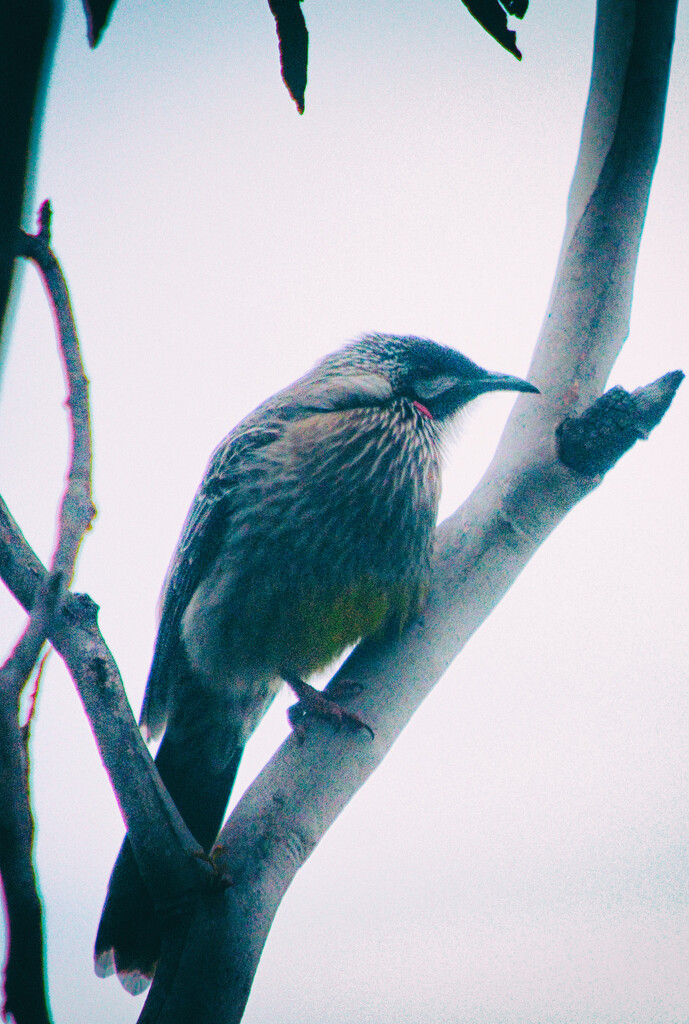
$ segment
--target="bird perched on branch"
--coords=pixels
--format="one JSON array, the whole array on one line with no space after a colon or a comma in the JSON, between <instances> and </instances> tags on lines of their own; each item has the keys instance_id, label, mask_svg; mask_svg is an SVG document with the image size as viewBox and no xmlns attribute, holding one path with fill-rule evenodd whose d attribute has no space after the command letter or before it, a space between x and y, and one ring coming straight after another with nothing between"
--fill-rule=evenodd
<instances>
[{"instance_id":1,"label":"bird perched on branch","mask_svg":"<svg viewBox=\"0 0 689 1024\"><path fill-rule=\"evenodd\" d=\"M140 722L152 737L165 732L155 761L161 777L194 837L209 852L221 826L244 745L284 681L292 686L306 710L324 711L317 692L305 680L363 637L402 628L420 613L429 587L433 536L439 500L441 444L454 417L469 401L488 391L537 392L534 386L516 377L487 372L459 353L423 338L371 334L322 359L311 371L257 408L222 441L214 454L190 510L163 589L160 624ZM116 969L125 988L140 992L154 972L161 940L150 900L126 837L113 871L96 942L96 972L103 975ZM354 727L364 724L343 710L340 715Z\"/></svg>"}]
</instances>

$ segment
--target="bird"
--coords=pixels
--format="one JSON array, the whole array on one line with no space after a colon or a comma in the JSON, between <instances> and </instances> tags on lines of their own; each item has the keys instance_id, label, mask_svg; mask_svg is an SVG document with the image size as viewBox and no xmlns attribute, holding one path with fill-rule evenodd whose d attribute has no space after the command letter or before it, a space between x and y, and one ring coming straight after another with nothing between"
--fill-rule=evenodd
<instances>
[{"instance_id":1,"label":"bird","mask_svg":"<svg viewBox=\"0 0 689 1024\"><path fill-rule=\"evenodd\" d=\"M225 437L213 454L191 506L163 586L159 627L139 721L149 738L163 735L155 760L160 776L194 838L209 853L220 830L244 746L284 681L293 688L305 713L325 711L308 679L361 639L406 628L421 612L430 586L433 539L440 495L442 453L459 413L472 400L490 391L539 392L535 386L518 377L485 370L458 351L423 337L369 333L321 359L309 372L259 406ZM101 977L116 971L126 990L137 993L148 985L160 954L161 935L151 902L126 836L112 873L95 945L95 970ZM353 728L367 725L343 709L338 717Z\"/></svg>"}]
</instances>

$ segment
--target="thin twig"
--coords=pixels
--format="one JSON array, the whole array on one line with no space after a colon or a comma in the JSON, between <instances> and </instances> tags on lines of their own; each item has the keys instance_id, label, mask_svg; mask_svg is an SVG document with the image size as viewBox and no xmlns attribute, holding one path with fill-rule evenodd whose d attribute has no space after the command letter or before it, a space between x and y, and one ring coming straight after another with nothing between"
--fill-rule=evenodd
<instances>
[{"instance_id":1,"label":"thin twig","mask_svg":"<svg viewBox=\"0 0 689 1024\"><path fill-rule=\"evenodd\" d=\"M3 770L0 779L0 861L8 923L8 949L5 973L5 998L3 1013L19 1024L49 1024L50 1020L45 982L45 969L41 903L34 873L32 852L34 828L30 807L28 765L24 737L18 725L16 709L8 698L0 701L0 746Z\"/></svg>"},{"instance_id":2,"label":"thin twig","mask_svg":"<svg viewBox=\"0 0 689 1024\"><path fill-rule=\"evenodd\" d=\"M87 378L84 369L69 293L61 267L50 246L50 222L52 214L50 204L47 199L42 205L39 214L39 230L36 235L20 234L19 255L31 260L37 265L43 279L55 320L60 352L68 390L66 403L70 414L71 440L71 458L66 487L60 510L58 541L51 569L62 574L65 588L70 585L80 544L96 513L92 498L91 474L92 460L91 433Z\"/></svg>"},{"instance_id":3,"label":"thin twig","mask_svg":"<svg viewBox=\"0 0 689 1024\"><path fill-rule=\"evenodd\" d=\"M44 282L56 325L58 345L67 385L67 406L70 416L70 464L58 519L58 538L51 564L53 580L60 579L65 590L72 580L80 544L96 513L92 498L91 476L92 454L88 384L83 365L69 293L60 265L50 247L51 206L47 199L40 208L37 234L31 235L21 232L18 254L36 263ZM18 695L24 688L39 657L46 638L46 618L42 590L31 610L31 618L21 638L0 673L0 688L10 687Z\"/></svg>"},{"instance_id":4,"label":"thin twig","mask_svg":"<svg viewBox=\"0 0 689 1024\"><path fill-rule=\"evenodd\" d=\"M69 472L59 514L58 537L50 572L39 586L31 605L30 618L23 634L0 672L0 712L5 769L0 782L0 804L3 826L0 838L0 868L8 914L9 946L6 968L6 1010L18 1023L50 1020L45 984L44 946L41 903L33 868L33 821L30 804L28 741L29 728L19 724L19 700L44 646L54 610L72 578L81 541L95 514L91 493L91 438L88 384L84 371L71 304L63 273L50 246L50 204L46 201L39 212L39 230L34 236L21 233L18 254L34 260L42 275L55 320L60 354L67 385L71 435Z\"/></svg>"},{"instance_id":5,"label":"thin twig","mask_svg":"<svg viewBox=\"0 0 689 1024\"><path fill-rule=\"evenodd\" d=\"M28 746L30 736L30 732L37 706L39 689L41 681L48 659L50 652L50 648L48 648L42 657L34 678L34 683L32 691L28 701L28 707L24 717L24 721L21 727L25 745Z\"/></svg>"},{"instance_id":6,"label":"thin twig","mask_svg":"<svg viewBox=\"0 0 689 1024\"><path fill-rule=\"evenodd\" d=\"M14 694L16 700L27 682L41 653L46 637L46 618L40 598L20 638L5 663L0 670L0 691L6 694Z\"/></svg>"}]
</instances>

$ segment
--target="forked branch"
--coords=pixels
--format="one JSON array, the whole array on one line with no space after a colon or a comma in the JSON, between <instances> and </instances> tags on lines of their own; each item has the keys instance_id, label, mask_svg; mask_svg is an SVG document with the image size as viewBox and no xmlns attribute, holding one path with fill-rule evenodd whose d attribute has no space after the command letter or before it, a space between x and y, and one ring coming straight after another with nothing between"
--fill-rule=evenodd
<instances>
[{"instance_id":1,"label":"forked branch","mask_svg":"<svg viewBox=\"0 0 689 1024\"><path fill-rule=\"evenodd\" d=\"M41 270L56 321L61 356L67 382L72 441L70 467L59 516L58 538L50 572L39 561L0 498L0 575L31 616L25 632L0 673L0 738L4 769L0 779L0 865L7 908L10 940L5 976L5 1010L19 1024L44 1024L50 1020L45 988L41 909L32 862L33 823L30 806L26 731L19 722L19 698L47 638L64 659L76 683L126 819L143 876L161 899L195 891L212 875L211 867L193 855L198 849L162 785L129 706L116 665L98 629L95 605L85 595L75 596L68 591L80 545L95 513L91 495L91 444L88 390L66 283L49 243L50 206L46 203L42 207L38 234L21 236L20 254L35 261Z\"/></svg>"},{"instance_id":2,"label":"forked branch","mask_svg":"<svg viewBox=\"0 0 689 1024\"><path fill-rule=\"evenodd\" d=\"M5 1012L12 1015L17 1023L49 1021L43 952L42 913L33 866L33 822L30 804L28 738L33 701L28 722L22 727L19 718L20 696L35 667L48 634L49 622L61 595L71 581L81 541L95 513L91 495L91 445L88 384L83 367L70 301L62 272L50 246L50 204L45 201L39 215L39 232L35 235L21 234L18 254L36 261L43 278L57 325L58 346L67 381L71 431L70 466L58 521L58 538L49 575L45 574L32 598L29 621L21 637L0 672L0 741L5 769L0 780L0 869L7 908L9 943L5 975Z\"/></svg>"}]
</instances>

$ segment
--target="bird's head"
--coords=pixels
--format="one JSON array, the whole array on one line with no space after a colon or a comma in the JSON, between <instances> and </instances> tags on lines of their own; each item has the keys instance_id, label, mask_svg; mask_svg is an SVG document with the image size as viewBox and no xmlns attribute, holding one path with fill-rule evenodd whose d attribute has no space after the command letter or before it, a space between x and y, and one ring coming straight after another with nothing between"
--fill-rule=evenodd
<instances>
[{"instance_id":1,"label":"bird's head","mask_svg":"<svg viewBox=\"0 0 689 1024\"><path fill-rule=\"evenodd\" d=\"M300 401L307 407L323 411L385 404L397 398L407 398L441 424L448 420L471 400L489 391L504 390L539 393L535 386L517 377L485 370L457 351L437 344L431 340L411 336L403 337L381 334L370 334L325 357L314 369L296 384Z\"/></svg>"}]
</instances>

